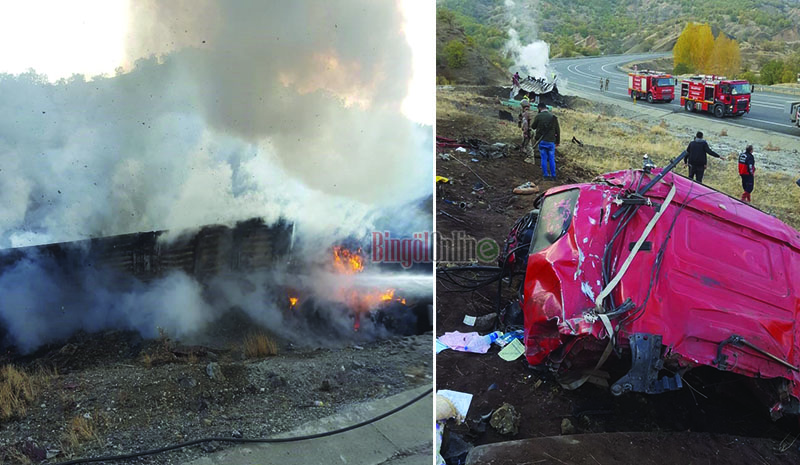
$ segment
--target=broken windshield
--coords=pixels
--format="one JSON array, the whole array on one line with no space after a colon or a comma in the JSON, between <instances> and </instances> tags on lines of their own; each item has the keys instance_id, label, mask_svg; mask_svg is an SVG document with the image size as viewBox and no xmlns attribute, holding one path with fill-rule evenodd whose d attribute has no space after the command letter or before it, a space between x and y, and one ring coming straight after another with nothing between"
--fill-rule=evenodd
<instances>
[{"instance_id":1,"label":"broken windshield","mask_svg":"<svg viewBox=\"0 0 800 465\"><path fill-rule=\"evenodd\" d=\"M573 189L554 194L545 198L542 205L531 243L529 254L533 254L542 250L554 243L566 233L570 226L574 207L577 201L579 190Z\"/></svg>"}]
</instances>

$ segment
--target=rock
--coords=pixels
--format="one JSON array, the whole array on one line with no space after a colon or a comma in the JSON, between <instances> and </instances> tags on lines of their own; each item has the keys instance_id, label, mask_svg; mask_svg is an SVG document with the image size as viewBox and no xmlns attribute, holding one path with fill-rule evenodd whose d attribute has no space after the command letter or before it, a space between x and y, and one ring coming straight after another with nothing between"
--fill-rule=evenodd
<instances>
[{"instance_id":1,"label":"rock","mask_svg":"<svg viewBox=\"0 0 800 465\"><path fill-rule=\"evenodd\" d=\"M288 385L287 379L273 372L267 373L266 384L267 386L273 389L286 386Z\"/></svg>"},{"instance_id":2,"label":"rock","mask_svg":"<svg viewBox=\"0 0 800 465\"><path fill-rule=\"evenodd\" d=\"M216 441L212 441L208 442L204 442L201 446L201 449L205 452L209 453L217 451L219 448L219 443Z\"/></svg>"},{"instance_id":3,"label":"rock","mask_svg":"<svg viewBox=\"0 0 800 465\"><path fill-rule=\"evenodd\" d=\"M329 380L325 379L326 380L323 380L319 389L321 391L326 392L330 392L332 388L331 384Z\"/></svg>"},{"instance_id":4,"label":"rock","mask_svg":"<svg viewBox=\"0 0 800 465\"><path fill-rule=\"evenodd\" d=\"M518 428L520 419L520 415L513 406L507 403L505 403L493 413L490 420L490 425L498 431L498 433L506 435L516 435L518 432Z\"/></svg>"},{"instance_id":5,"label":"rock","mask_svg":"<svg viewBox=\"0 0 800 465\"><path fill-rule=\"evenodd\" d=\"M576 431L575 427L568 418L564 418L561 423L561 434L564 435L574 434Z\"/></svg>"},{"instance_id":6,"label":"rock","mask_svg":"<svg viewBox=\"0 0 800 465\"><path fill-rule=\"evenodd\" d=\"M224 381L225 377L221 369L220 365L216 362L210 362L206 368L206 372L210 379L216 381Z\"/></svg>"},{"instance_id":7,"label":"rock","mask_svg":"<svg viewBox=\"0 0 800 465\"><path fill-rule=\"evenodd\" d=\"M194 378L190 377L182 377L178 379L178 384L183 388L192 388L196 386L197 382Z\"/></svg>"},{"instance_id":8,"label":"rock","mask_svg":"<svg viewBox=\"0 0 800 465\"><path fill-rule=\"evenodd\" d=\"M235 438L242 438L243 436L243 435L240 431L236 430L233 430L231 434L232 437Z\"/></svg>"},{"instance_id":9,"label":"rock","mask_svg":"<svg viewBox=\"0 0 800 465\"><path fill-rule=\"evenodd\" d=\"M480 333L491 331L494 327L496 321L497 315L496 313L493 313L481 316L480 316L475 319L474 329Z\"/></svg>"}]
</instances>

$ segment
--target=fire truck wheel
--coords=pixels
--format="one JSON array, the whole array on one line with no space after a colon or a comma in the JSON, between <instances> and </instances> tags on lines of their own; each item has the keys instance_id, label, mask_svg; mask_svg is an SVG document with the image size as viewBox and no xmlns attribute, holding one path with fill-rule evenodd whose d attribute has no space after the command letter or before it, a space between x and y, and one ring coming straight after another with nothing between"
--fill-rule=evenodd
<instances>
[{"instance_id":1,"label":"fire truck wheel","mask_svg":"<svg viewBox=\"0 0 800 465\"><path fill-rule=\"evenodd\" d=\"M720 118L724 117L724 107L721 105L715 105L713 111L713 113L715 117Z\"/></svg>"},{"instance_id":2,"label":"fire truck wheel","mask_svg":"<svg viewBox=\"0 0 800 465\"><path fill-rule=\"evenodd\" d=\"M648 92L647 97L647 102L652 104L654 101L653 94Z\"/></svg>"},{"instance_id":3,"label":"fire truck wheel","mask_svg":"<svg viewBox=\"0 0 800 465\"><path fill-rule=\"evenodd\" d=\"M696 111L694 109L693 102L689 100L686 100L685 103L685 110L688 111L692 112Z\"/></svg>"}]
</instances>

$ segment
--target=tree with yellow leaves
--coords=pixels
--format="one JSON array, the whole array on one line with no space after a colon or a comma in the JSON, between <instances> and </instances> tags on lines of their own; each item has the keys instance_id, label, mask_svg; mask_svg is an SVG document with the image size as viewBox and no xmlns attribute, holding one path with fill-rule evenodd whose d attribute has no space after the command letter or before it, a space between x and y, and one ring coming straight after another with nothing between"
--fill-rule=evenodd
<instances>
[{"instance_id":1,"label":"tree with yellow leaves","mask_svg":"<svg viewBox=\"0 0 800 465\"><path fill-rule=\"evenodd\" d=\"M689 22L684 29L677 40L673 50L673 55L674 65L677 70L680 64L682 69L686 69L692 72L709 72L711 67L711 60L714 49L715 41L709 24L697 24Z\"/></svg>"},{"instance_id":2,"label":"tree with yellow leaves","mask_svg":"<svg viewBox=\"0 0 800 465\"><path fill-rule=\"evenodd\" d=\"M721 30L718 36L714 43L714 47L711 58L709 71L714 74L731 77L739 73L741 65L741 59L738 41L728 38Z\"/></svg>"}]
</instances>

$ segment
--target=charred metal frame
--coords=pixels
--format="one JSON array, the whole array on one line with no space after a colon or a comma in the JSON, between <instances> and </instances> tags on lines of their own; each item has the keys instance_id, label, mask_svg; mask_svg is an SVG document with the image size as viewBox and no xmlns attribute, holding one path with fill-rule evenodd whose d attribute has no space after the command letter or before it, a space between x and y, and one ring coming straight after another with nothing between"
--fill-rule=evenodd
<instances>
[{"instance_id":1,"label":"charred metal frame","mask_svg":"<svg viewBox=\"0 0 800 465\"><path fill-rule=\"evenodd\" d=\"M643 333L635 333L629 337L632 358L630 371L611 386L612 395L618 396L626 392L643 392L649 394L654 394L681 389L683 385L680 375L658 377L659 373L663 368L661 336Z\"/></svg>"}]
</instances>

